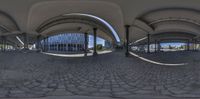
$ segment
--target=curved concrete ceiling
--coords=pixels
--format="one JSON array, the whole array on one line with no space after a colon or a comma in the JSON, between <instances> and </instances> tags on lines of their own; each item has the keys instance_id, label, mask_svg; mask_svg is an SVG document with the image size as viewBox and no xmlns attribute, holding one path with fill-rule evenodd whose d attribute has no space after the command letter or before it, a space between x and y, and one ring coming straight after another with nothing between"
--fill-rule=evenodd
<instances>
[{"instance_id":1,"label":"curved concrete ceiling","mask_svg":"<svg viewBox=\"0 0 200 99\"><path fill-rule=\"evenodd\" d=\"M73 13L78 13L92 15L99 17L110 23L117 32L123 32L122 28L119 27L123 27L123 20L120 7L117 5L116 4L102 1L82 1L80 0L76 1L72 0L74 1L68 0L70 1L53 1L39 2L32 6L29 14L28 29L28 31L36 31L34 30L38 28L37 27L47 20L60 15L61 16ZM68 17L78 18L84 20L89 20L89 18L73 16L71 15ZM47 13L50 9L51 13ZM101 23L97 21L99 20L94 20L98 23ZM103 10L102 8L106 9L108 10ZM67 18L67 16L64 17ZM120 19L118 18L121 17ZM120 36L119 33L118 35ZM113 11L114 10L116 11ZM91 21L91 18L90 19Z\"/></svg>"},{"instance_id":2,"label":"curved concrete ceiling","mask_svg":"<svg viewBox=\"0 0 200 99\"><path fill-rule=\"evenodd\" d=\"M200 33L200 17L199 19L200 12L196 10L189 9L183 8L171 8L167 9L167 8L165 9L160 9L151 11L138 17L138 20L140 20L144 22L150 27L155 30L151 32L147 32L147 33L152 34L156 34L164 32L165 33L167 32L169 35L164 35L160 37L154 38L155 39L163 40L166 39L170 40L170 37L173 41L175 39L173 38L182 39L182 37L178 35L173 35L177 37L169 36L172 33L174 33L178 32L194 34L193 38L185 36L185 39L193 39L199 37ZM142 32L141 33L142 35Z\"/></svg>"},{"instance_id":3,"label":"curved concrete ceiling","mask_svg":"<svg viewBox=\"0 0 200 99\"><path fill-rule=\"evenodd\" d=\"M59 30L59 27L62 30L64 30L64 28L66 28L65 30L67 30L68 27L70 33L70 29L71 30L75 32L81 32L85 33L90 31L94 29L92 28L97 28L105 33L112 38L113 38L113 41L119 42L119 40L118 36L111 26L109 29L110 24L109 26L108 22L107 24L102 22L99 20L92 17L89 16L91 15L79 14L66 14L68 15L59 16L46 21L42 24L35 30L39 33L46 32L48 32L44 30L49 30L50 28L52 32L53 30L51 29L58 30ZM59 32L54 32L57 33ZM106 25L108 24L108 26ZM64 25L65 24L67 25Z\"/></svg>"},{"instance_id":4,"label":"curved concrete ceiling","mask_svg":"<svg viewBox=\"0 0 200 99\"><path fill-rule=\"evenodd\" d=\"M5 34L16 31L19 31L20 30L17 24L13 18L11 17L13 16L11 16L5 12L1 11L0 12L0 35Z\"/></svg>"},{"instance_id":5,"label":"curved concrete ceiling","mask_svg":"<svg viewBox=\"0 0 200 99\"><path fill-rule=\"evenodd\" d=\"M62 24L56 25L48 29L47 29L40 33L42 35L45 37L46 36L50 36L55 35L59 33L87 33L91 35L93 35L93 27L92 27L89 25L84 24L80 23L69 23L65 24ZM100 30L98 30L97 35L97 36L109 41L114 42L115 42L115 38L112 36L110 36L106 33Z\"/></svg>"}]
</instances>

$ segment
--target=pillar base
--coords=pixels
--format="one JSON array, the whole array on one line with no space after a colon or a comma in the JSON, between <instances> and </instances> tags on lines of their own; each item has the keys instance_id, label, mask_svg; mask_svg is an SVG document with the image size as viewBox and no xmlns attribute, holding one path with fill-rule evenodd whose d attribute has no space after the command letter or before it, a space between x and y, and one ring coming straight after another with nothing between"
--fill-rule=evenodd
<instances>
[{"instance_id":1,"label":"pillar base","mask_svg":"<svg viewBox=\"0 0 200 99\"><path fill-rule=\"evenodd\" d=\"M93 56L97 56L98 55L96 51L95 53L94 51Z\"/></svg>"},{"instance_id":2,"label":"pillar base","mask_svg":"<svg viewBox=\"0 0 200 99\"><path fill-rule=\"evenodd\" d=\"M125 55L127 57L129 57L130 53L128 52L126 52Z\"/></svg>"},{"instance_id":3,"label":"pillar base","mask_svg":"<svg viewBox=\"0 0 200 99\"><path fill-rule=\"evenodd\" d=\"M84 53L84 56L87 57L87 53Z\"/></svg>"}]
</instances>

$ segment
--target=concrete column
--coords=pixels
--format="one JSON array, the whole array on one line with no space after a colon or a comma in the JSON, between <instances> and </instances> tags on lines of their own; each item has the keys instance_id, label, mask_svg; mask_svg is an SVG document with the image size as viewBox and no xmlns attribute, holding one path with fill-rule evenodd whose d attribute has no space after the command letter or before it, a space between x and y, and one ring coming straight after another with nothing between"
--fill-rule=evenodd
<instances>
[{"instance_id":1,"label":"concrete column","mask_svg":"<svg viewBox=\"0 0 200 99\"><path fill-rule=\"evenodd\" d=\"M52 48L51 47L51 43L49 38L49 50L50 52Z\"/></svg>"},{"instance_id":2,"label":"concrete column","mask_svg":"<svg viewBox=\"0 0 200 99\"><path fill-rule=\"evenodd\" d=\"M76 52L78 52L78 44L76 44Z\"/></svg>"},{"instance_id":3,"label":"concrete column","mask_svg":"<svg viewBox=\"0 0 200 99\"><path fill-rule=\"evenodd\" d=\"M6 41L4 37L3 44L3 52L7 51L6 50Z\"/></svg>"},{"instance_id":4,"label":"concrete column","mask_svg":"<svg viewBox=\"0 0 200 99\"><path fill-rule=\"evenodd\" d=\"M43 50L45 53L46 49L46 38L43 38Z\"/></svg>"},{"instance_id":5,"label":"concrete column","mask_svg":"<svg viewBox=\"0 0 200 99\"><path fill-rule=\"evenodd\" d=\"M187 51L190 51L190 41L188 39L187 46Z\"/></svg>"},{"instance_id":6,"label":"concrete column","mask_svg":"<svg viewBox=\"0 0 200 99\"><path fill-rule=\"evenodd\" d=\"M161 50L161 48L160 41L157 42L158 46L158 52L162 51Z\"/></svg>"},{"instance_id":7,"label":"concrete column","mask_svg":"<svg viewBox=\"0 0 200 99\"><path fill-rule=\"evenodd\" d=\"M49 37L47 37L46 40L46 50L48 53L49 49Z\"/></svg>"},{"instance_id":8,"label":"concrete column","mask_svg":"<svg viewBox=\"0 0 200 99\"><path fill-rule=\"evenodd\" d=\"M4 49L4 39L2 35L1 38L1 43L2 45L1 48L2 53Z\"/></svg>"},{"instance_id":9,"label":"concrete column","mask_svg":"<svg viewBox=\"0 0 200 99\"><path fill-rule=\"evenodd\" d=\"M195 38L194 43L194 51L196 51L197 40Z\"/></svg>"},{"instance_id":10,"label":"concrete column","mask_svg":"<svg viewBox=\"0 0 200 99\"><path fill-rule=\"evenodd\" d=\"M62 46L62 52L66 51L65 50L65 45L63 41Z\"/></svg>"},{"instance_id":11,"label":"concrete column","mask_svg":"<svg viewBox=\"0 0 200 99\"><path fill-rule=\"evenodd\" d=\"M157 40L155 40L155 54L157 51Z\"/></svg>"},{"instance_id":12,"label":"concrete column","mask_svg":"<svg viewBox=\"0 0 200 99\"><path fill-rule=\"evenodd\" d=\"M97 48L96 50L97 42L97 28L93 28L94 36L94 49L93 56L96 56L97 54Z\"/></svg>"},{"instance_id":13,"label":"concrete column","mask_svg":"<svg viewBox=\"0 0 200 99\"><path fill-rule=\"evenodd\" d=\"M27 33L23 33L22 36L23 34L24 42L24 49L27 50L28 50L28 37Z\"/></svg>"},{"instance_id":14,"label":"concrete column","mask_svg":"<svg viewBox=\"0 0 200 99\"><path fill-rule=\"evenodd\" d=\"M147 40L147 45L148 49L147 47L147 53L150 53L150 34L147 34L148 42Z\"/></svg>"},{"instance_id":15,"label":"concrete column","mask_svg":"<svg viewBox=\"0 0 200 99\"><path fill-rule=\"evenodd\" d=\"M41 46L40 45L40 39L41 35L38 35L37 38L36 45L36 49L39 50Z\"/></svg>"},{"instance_id":16,"label":"concrete column","mask_svg":"<svg viewBox=\"0 0 200 99\"><path fill-rule=\"evenodd\" d=\"M6 44L5 46L6 42L6 37L4 36L0 37L2 38L2 49L3 47L2 51L5 52L6 50Z\"/></svg>"},{"instance_id":17,"label":"concrete column","mask_svg":"<svg viewBox=\"0 0 200 99\"><path fill-rule=\"evenodd\" d=\"M195 46L194 39L192 39L192 51L195 51Z\"/></svg>"},{"instance_id":18,"label":"concrete column","mask_svg":"<svg viewBox=\"0 0 200 99\"><path fill-rule=\"evenodd\" d=\"M44 48L43 47L45 53L46 51L46 38L44 38L43 41L43 46Z\"/></svg>"},{"instance_id":19,"label":"concrete column","mask_svg":"<svg viewBox=\"0 0 200 99\"><path fill-rule=\"evenodd\" d=\"M85 51L84 49L85 56L87 56L88 46L88 33L85 33L84 36L85 40L84 44L85 42Z\"/></svg>"},{"instance_id":20,"label":"concrete column","mask_svg":"<svg viewBox=\"0 0 200 99\"><path fill-rule=\"evenodd\" d=\"M195 38L194 41L193 45L194 49L193 47L194 51L196 51L196 46L197 40Z\"/></svg>"},{"instance_id":21,"label":"concrete column","mask_svg":"<svg viewBox=\"0 0 200 99\"><path fill-rule=\"evenodd\" d=\"M126 32L125 30L126 34L126 49L125 56L128 57L129 55L129 31L130 25L125 25Z\"/></svg>"}]
</instances>

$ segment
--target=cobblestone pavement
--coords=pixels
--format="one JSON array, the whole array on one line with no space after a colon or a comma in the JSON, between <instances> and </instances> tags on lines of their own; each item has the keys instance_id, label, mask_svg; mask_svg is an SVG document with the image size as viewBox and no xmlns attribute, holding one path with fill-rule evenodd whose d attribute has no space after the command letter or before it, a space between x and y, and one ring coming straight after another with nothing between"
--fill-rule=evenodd
<instances>
[{"instance_id":1,"label":"cobblestone pavement","mask_svg":"<svg viewBox=\"0 0 200 99\"><path fill-rule=\"evenodd\" d=\"M191 56L186 55L192 62L185 66L171 67L155 65L150 63L145 62L137 58L130 56L132 57L125 58L124 53L120 51L121 52L114 52L109 54L96 56L97 57L73 58L66 58L51 56L33 52L27 53L14 52L0 53L0 98L29 98L51 96L84 96L103 97L120 98L131 99L136 96L159 97L200 97L200 82L199 69L200 71L198 56L200 52L190 53L195 55Z\"/></svg>"}]
</instances>

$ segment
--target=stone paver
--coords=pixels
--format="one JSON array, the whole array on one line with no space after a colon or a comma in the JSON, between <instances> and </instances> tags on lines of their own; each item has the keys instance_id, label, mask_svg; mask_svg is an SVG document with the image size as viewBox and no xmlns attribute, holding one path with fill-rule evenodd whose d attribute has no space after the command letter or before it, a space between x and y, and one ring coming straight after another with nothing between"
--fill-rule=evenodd
<instances>
[{"instance_id":1,"label":"stone paver","mask_svg":"<svg viewBox=\"0 0 200 99\"><path fill-rule=\"evenodd\" d=\"M128 58L124 57L124 53L120 51L94 57L78 58L65 58L45 55L40 53L31 52L27 53L14 52L0 53L0 98L32 98L37 97L60 96L83 96L100 97L121 98L125 98L130 99L136 96L159 97L171 97L175 98L176 97L182 98L183 97L193 97L197 98L200 97L200 72L199 61L191 61L194 60L198 60L200 54L199 52L189 53L194 55L188 56L188 53L185 54L190 60L188 65L184 66L173 67L161 66L145 62L139 59L132 56ZM155 59L159 55L157 52ZM183 52L180 56L184 56ZM150 56L154 57L152 54ZM161 53L161 57L163 58Z\"/></svg>"}]
</instances>

